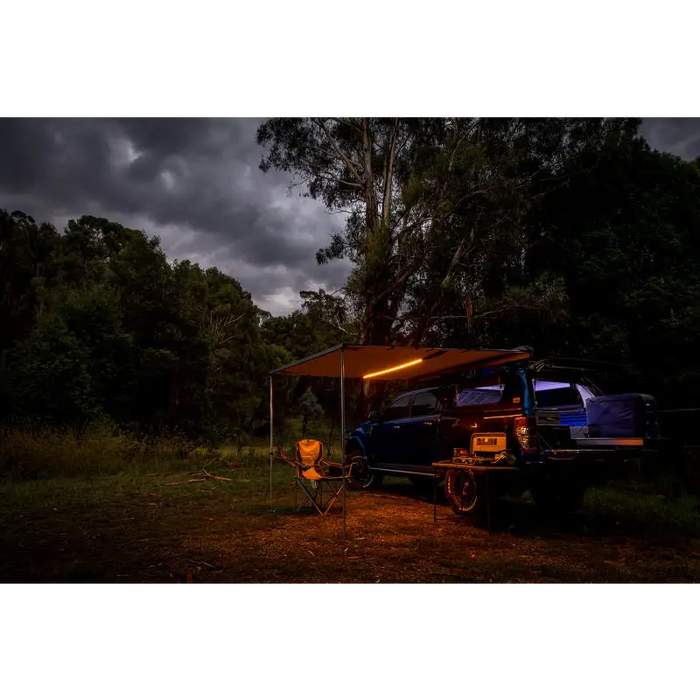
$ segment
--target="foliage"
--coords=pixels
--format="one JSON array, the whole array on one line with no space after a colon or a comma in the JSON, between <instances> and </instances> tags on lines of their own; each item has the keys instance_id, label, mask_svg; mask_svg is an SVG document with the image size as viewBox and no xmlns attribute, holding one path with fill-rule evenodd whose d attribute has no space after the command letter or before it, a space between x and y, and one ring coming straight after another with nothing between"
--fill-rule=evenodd
<instances>
[{"instance_id":1,"label":"foliage","mask_svg":"<svg viewBox=\"0 0 700 700\"><path fill-rule=\"evenodd\" d=\"M310 421L321 418L324 414L324 410L318 401L315 395L308 387L298 402L298 407L299 413L302 418L302 434L305 438L308 425Z\"/></svg>"},{"instance_id":2,"label":"foliage","mask_svg":"<svg viewBox=\"0 0 700 700\"><path fill-rule=\"evenodd\" d=\"M339 343L357 342L497 347L534 346L536 353L604 360L630 365L631 388L654 392L665 407L698 405L700 374L696 348L700 345L700 165L652 150L637 134L638 120L626 119L270 119L261 126L257 140L267 148L261 167L289 171L308 195L347 215L347 224L318 255L319 263L345 256L354 265L345 287L331 294L323 289L301 291L301 309L280 318L260 310L237 281L215 268L205 270L188 261L168 261L156 237L89 215L70 221L62 232L21 212L0 212L0 424L85 430L89 426L113 426L136 435L168 435L177 430L200 441L241 443L267 432L269 370ZM304 395L313 395L334 429L339 423L336 380L300 377L275 384L276 425L282 431ZM364 398L348 395L348 406L359 415L367 412Z\"/></svg>"},{"instance_id":3,"label":"foliage","mask_svg":"<svg viewBox=\"0 0 700 700\"><path fill-rule=\"evenodd\" d=\"M62 478L92 477L162 468L166 465L186 466L186 460L193 455L194 444L182 436L175 435L156 439L137 439L105 426L96 425L83 431L69 429L45 428L38 430L23 430L15 428L0 428L3 449L0 455L0 480L15 481Z\"/></svg>"},{"instance_id":4,"label":"foliage","mask_svg":"<svg viewBox=\"0 0 700 700\"><path fill-rule=\"evenodd\" d=\"M258 141L269 148L260 166L290 172L312 197L322 200L331 210L348 212L347 225L318 256L319 262L346 256L354 266L345 289L346 315L364 342L495 347L533 346L540 357L549 354L611 361L629 365L635 388L658 394L663 405L696 405L700 387L700 371L694 349L700 340L700 245L700 159L692 164L653 150L637 135L638 119L376 119L269 119L258 131Z\"/></svg>"},{"instance_id":5,"label":"foliage","mask_svg":"<svg viewBox=\"0 0 700 700\"><path fill-rule=\"evenodd\" d=\"M668 405L696 405L700 386L696 348L700 340L700 249L697 242L700 229L700 171L697 163L687 163L671 155L654 152L639 138L582 153L571 165L566 185L544 198L537 219L529 222L532 241L525 267L534 275L547 273L555 262L567 296L567 319L560 323L532 330L533 342L544 352L555 352L565 356L582 356L634 365L643 385Z\"/></svg>"},{"instance_id":6,"label":"foliage","mask_svg":"<svg viewBox=\"0 0 700 700\"><path fill-rule=\"evenodd\" d=\"M260 166L288 171L301 178L310 196L322 200L330 209L348 211L347 226L318 257L320 262L347 256L355 265L347 287L348 299L359 322L362 341L380 344L396 341L418 344L445 318L494 319L515 309L541 313L550 297L541 297L539 289L548 279L534 280L522 273L522 260L527 248L522 222L538 197L562 183L568 163L582 151L624 138L636 128L635 120L579 119L270 119L259 128L258 141L269 149ZM552 294L555 308L561 299Z\"/></svg>"},{"instance_id":7,"label":"foliage","mask_svg":"<svg viewBox=\"0 0 700 700\"><path fill-rule=\"evenodd\" d=\"M0 358L3 378L0 384L0 417L6 422L74 426L106 421L143 434L169 433L176 430L216 440L250 432L260 420L260 406L265 404L269 368L288 359L288 353L278 345L261 343L261 313L237 281L216 269L204 270L188 261L168 263L157 239L106 220L87 216L69 223L61 235L48 225L39 226L25 214L0 212L0 274L2 278Z\"/></svg>"}]
</instances>

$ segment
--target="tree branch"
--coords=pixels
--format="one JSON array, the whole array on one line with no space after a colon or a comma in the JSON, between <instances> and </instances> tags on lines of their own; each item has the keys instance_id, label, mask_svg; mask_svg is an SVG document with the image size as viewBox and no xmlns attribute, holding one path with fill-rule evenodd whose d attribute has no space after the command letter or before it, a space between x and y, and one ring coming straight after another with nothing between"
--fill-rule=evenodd
<instances>
[{"instance_id":1,"label":"tree branch","mask_svg":"<svg viewBox=\"0 0 700 700\"><path fill-rule=\"evenodd\" d=\"M322 130L330 142L338 156L341 158L357 181L361 186L364 184L363 180L354 166L353 161L343 153L339 146L334 139L321 119L315 120L315 122Z\"/></svg>"},{"instance_id":2,"label":"tree branch","mask_svg":"<svg viewBox=\"0 0 700 700\"><path fill-rule=\"evenodd\" d=\"M332 118L332 121L349 127L361 134L363 130L359 126L350 119Z\"/></svg>"}]
</instances>

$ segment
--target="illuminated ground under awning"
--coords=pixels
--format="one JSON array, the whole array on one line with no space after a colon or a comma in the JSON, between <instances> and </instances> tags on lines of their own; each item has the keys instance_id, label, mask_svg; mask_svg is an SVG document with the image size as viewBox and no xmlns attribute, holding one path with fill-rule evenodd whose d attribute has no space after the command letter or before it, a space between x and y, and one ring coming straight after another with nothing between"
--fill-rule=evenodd
<instances>
[{"instance_id":1,"label":"illuminated ground under awning","mask_svg":"<svg viewBox=\"0 0 700 700\"><path fill-rule=\"evenodd\" d=\"M340 361L341 349L344 350L344 377L349 378L364 378L370 381L393 380L402 380L442 373L462 367L483 367L499 365L530 358L530 353L524 351L508 350L481 350L446 348L419 348L361 345L339 345L272 371L271 375L309 376L322 377L340 377Z\"/></svg>"}]
</instances>

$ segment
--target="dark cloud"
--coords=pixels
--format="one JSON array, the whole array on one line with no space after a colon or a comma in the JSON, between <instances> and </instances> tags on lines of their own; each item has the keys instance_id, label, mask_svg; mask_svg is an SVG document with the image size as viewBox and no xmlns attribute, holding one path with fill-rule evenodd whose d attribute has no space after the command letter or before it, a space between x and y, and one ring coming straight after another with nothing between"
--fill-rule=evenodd
<instances>
[{"instance_id":1,"label":"dark cloud","mask_svg":"<svg viewBox=\"0 0 700 700\"><path fill-rule=\"evenodd\" d=\"M281 173L262 173L258 167L262 152L255 139L258 120L160 119L86 120L17 119L0 121L0 143L4 149L0 165L0 206L9 209L21 208L37 218L61 222L84 213L107 216L130 226L136 226L161 237L164 249L172 257L196 259L207 265L216 265L237 277L263 307L270 298L269 309L279 312L297 305L299 289L342 286L348 267L344 262L318 267L315 252L327 243L330 233L344 225L341 218L329 216L321 205L288 190L288 176Z\"/></svg>"},{"instance_id":2,"label":"dark cloud","mask_svg":"<svg viewBox=\"0 0 700 700\"><path fill-rule=\"evenodd\" d=\"M688 160L692 160L700 156L700 118L651 118L643 120L641 133L654 148L672 153Z\"/></svg>"},{"instance_id":3,"label":"dark cloud","mask_svg":"<svg viewBox=\"0 0 700 700\"><path fill-rule=\"evenodd\" d=\"M163 247L171 258L188 258L207 266L215 265L235 276L263 307L279 313L297 306L299 290L321 286L334 289L341 286L349 268L346 262L318 267L314 254L343 223L342 218L329 216L319 203L288 192L289 175L276 172L262 173L258 167L262 152L254 137L260 120L241 119L0 119L0 208L21 209L39 219L62 225L67 220L87 213L104 216L161 237ZM690 159L700 155L700 119L647 119L641 130L652 146Z\"/></svg>"}]
</instances>

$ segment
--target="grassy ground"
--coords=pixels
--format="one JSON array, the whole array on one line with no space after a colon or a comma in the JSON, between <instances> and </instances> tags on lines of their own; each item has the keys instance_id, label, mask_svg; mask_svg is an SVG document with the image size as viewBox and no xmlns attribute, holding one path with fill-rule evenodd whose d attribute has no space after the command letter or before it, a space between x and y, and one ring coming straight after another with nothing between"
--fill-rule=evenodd
<instances>
[{"instance_id":1,"label":"grassy ground","mask_svg":"<svg viewBox=\"0 0 700 700\"><path fill-rule=\"evenodd\" d=\"M199 451L186 455L176 446L140 446L103 436L76 456L72 463L63 453L62 442L23 443L24 453L14 444L2 465L4 480L0 485L0 581L29 582L560 582L679 582L700 580L700 519L696 498L673 499L626 487L598 489L588 493L584 509L563 522L548 521L530 503L506 503L490 531L454 516L446 504L439 502L437 522L433 522L433 502L402 479L388 479L380 491L349 494L346 543L343 538L342 517L337 511L324 520L310 512L294 514L291 469L276 463L274 474L274 513L268 507L268 474L265 446L225 451L225 459L209 464L207 470L231 481L194 481L210 457Z\"/></svg>"}]
</instances>

